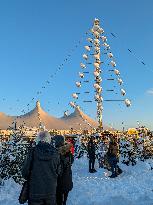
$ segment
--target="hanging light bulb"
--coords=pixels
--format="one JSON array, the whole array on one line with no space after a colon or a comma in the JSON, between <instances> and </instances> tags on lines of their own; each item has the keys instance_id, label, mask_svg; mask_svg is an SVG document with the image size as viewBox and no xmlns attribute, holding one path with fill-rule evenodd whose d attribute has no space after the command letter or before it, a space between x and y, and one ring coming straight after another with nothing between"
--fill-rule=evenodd
<instances>
[{"instance_id":1,"label":"hanging light bulb","mask_svg":"<svg viewBox=\"0 0 153 205\"><path fill-rule=\"evenodd\" d=\"M72 96L73 98L78 99L78 95L75 93L73 93Z\"/></svg>"},{"instance_id":2,"label":"hanging light bulb","mask_svg":"<svg viewBox=\"0 0 153 205\"><path fill-rule=\"evenodd\" d=\"M126 93L124 89L121 89L121 95L123 95L123 97Z\"/></svg>"},{"instance_id":3,"label":"hanging light bulb","mask_svg":"<svg viewBox=\"0 0 153 205\"><path fill-rule=\"evenodd\" d=\"M96 63L98 63L100 65L102 62L101 63L100 59L96 59Z\"/></svg>"},{"instance_id":4,"label":"hanging light bulb","mask_svg":"<svg viewBox=\"0 0 153 205\"><path fill-rule=\"evenodd\" d=\"M94 76L96 77L100 75L101 74L97 71L94 71Z\"/></svg>"},{"instance_id":5,"label":"hanging light bulb","mask_svg":"<svg viewBox=\"0 0 153 205\"><path fill-rule=\"evenodd\" d=\"M122 85L123 84L123 80L120 78L117 79L119 84Z\"/></svg>"},{"instance_id":6,"label":"hanging light bulb","mask_svg":"<svg viewBox=\"0 0 153 205\"><path fill-rule=\"evenodd\" d=\"M104 43L105 42L107 41L107 37L106 36L102 36L100 37ZM107 45L108 45L108 44L107 43Z\"/></svg>"},{"instance_id":7,"label":"hanging light bulb","mask_svg":"<svg viewBox=\"0 0 153 205\"><path fill-rule=\"evenodd\" d=\"M116 63L113 61L110 62L113 67L116 67Z\"/></svg>"},{"instance_id":8,"label":"hanging light bulb","mask_svg":"<svg viewBox=\"0 0 153 205\"><path fill-rule=\"evenodd\" d=\"M116 75L120 75L120 74L119 70L115 69L114 68L114 72Z\"/></svg>"},{"instance_id":9,"label":"hanging light bulb","mask_svg":"<svg viewBox=\"0 0 153 205\"><path fill-rule=\"evenodd\" d=\"M88 59L88 55L84 54L83 53L83 57L86 61Z\"/></svg>"},{"instance_id":10,"label":"hanging light bulb","mask_svg":"<svg viewBox=\"0 0 153 205\"><path fill-rule=\"evenodd\" d=\"M96 69L100 69L99 63L95 62L94 65L94 66Z\"/></svg>"},{"instance_id":11,"label":"hanging light bulb","mask_svg":"<svg viewBox=\"0 0 153 205\"><path fill-rule=\"evenodd\" d=\"M103 97L101 95L100 100L102 103L103 101Z\"/></svg>"},{"instance_id":12,"label":"hanging light bulb","mask_svg":"<svg viewBox=\"0 0 153 205\"><path fill-rule=\"evenodd\" d=\"M96 81L97 83L101 83L102 81L102 77L101 79L100 75L96 77ZM99 73L101 72L100 70Z\"/></svg>"},{"instance_id":13,"label":"hanging light bulb","mask_svg":"<svg viewBox=\"0 0 153 205\"><path fill-rule=\"evenodd\" d=\"M81 68L84 68L82 69L86 68L85 64L81 63L80 64Z\"/></svg>"},{"instance_id":14,"label":"hanging light bulb","mask_svg":"<svg viewBox=\"0 0 153 205\"><path fill-rule=\"evenodd\" d=\"M103 44L104 47L108 47L110 45L106 43Z\"/></svg>"},{"instance_id":15,"label":"hanging light bulb","mask_svg":"<svg viewBox=\"0 0 153 205\"><path fill-rule=\"evenodd\" d=\"M93 42L92 38L87 38L87 41L91 43Z\"/></svg>"},{"instance_id":16,"label":"hanging light bulb","mask_svg":"<svg viewBox=\"0 0 153 205\"><path fill-rule=\"evenodd\" d=\"M98 25L94 25L92 29L94 32L99 30L100 28L100 26Z\"/></svg>"},{"instance_id":17,"label":"hanging light bulb","mask_svg":"<svg viewBox=\"0 0 153 205\"><path fill-rule=\"evenodd\" d=\"M100 60L100 53L96 54L94 54L94 58Z\"/></svg>"},{"instance_id":18,"label":"hanging light bulb","mask_svg":"<svg viewBox=\"0 0 153 205\"><path fill-rule=\"evenodd\" d=\"M106 43L104 43L103 46L105 47L109 44Z\"/></svg>"},{"instance_id":19,"label":"hanging light bulb","mask_svg":"<svg viewBox=\"0 0 153 205\"><path fill-rule=\"evenodd\" d=\"M103 46L106 47L107 50L111 49L110 48L109 44L105 43L104 42Z\"/></svg>"},{"instance_id":20,"label":"hanging light bulb","mask_svg":"<svg viewBox=\"0 0 153 205\"><path fill-rule=\"evenodd\" d=\"M84 74L79 72L79 74L80 78L84 78Z\"/></svg>"},{"instance_id":21,"label":"hanging light bulb","mask_svg":"<svg viewBox=\"0 0 153 205\"><path fill-rule=\"evenodd\" d=\"M100 94L101 94L102 90L101 86L100 88L95 91Z\"/></svg>"},{"instance_id":22,"label":"hanging light bulb","mask_svg":"<svg viewBox=\"0 0 153 205\"><path fill-rule=\"evenodd\" d=\"M93 35L97 38L101 37L100 36L99 32L97 31L93 31Z\"/></svg>"},{"instance_id":23,"label":"hanging light bulb","mask_svg":"<svg viewBox=\"0 0 153 205\"><path fill-rule=\"evenodd\" d=\"M101 43L100 42L98 39L94 39L94 43L97 44Z\"/></svg>"},{"instance_id":24,"label":"hanging light bulb","mask_svg":"<svg viewBox=\"0 0 153 205\"><path fill-rule=\"evenodd\" d=\"M97 101L101 103L103 100L102 96L101 96L98 94L97 94L94 96L95 100L96 101Z\"/></svg>"},{"instance_id":25,"label":"hanging light bulb","mask_svg":"<svg viewBox=\"0 0 153 205\"><path fill-rule=\"evenodd\" d=\"M71 107L75 108L76 107L75 103L71 101L69 104Z\"/></svg>"},{"instance_id":26,"label":"hanging light bulb","mask_svg":"<svg viewBox=\"0 0 153 205\"><path fill-rule=\"evenodd\" d=\"M99 19L95 18L94 21L94 25L99 25L100 22Z\"/></svg>"},{"instance_id":27,"label":"hanging light bulb","mask_svg":"<svg viewBox=\"0 0 153 205\"><path fill-rule=\"evenodd\" d=\"M99 115L103 109L101 108L103 107L99 107L98 109Z\"/></svg>"},{"instance_id":28,"label":"hanging light bulb","mask_svg":"<svg viewBox=\"0 0 153 205\"><path fill-rule=\"evenodd\" d=\"M100 47L100 44L96 43L94 43L94 46L99 47Z\"/></svg>"},{"instance_id":29,"label":"hanging light bulb","mask_svg":"<svg viewBox=\"0 0 153 205\"><path fill-rule=\"evenodd\" d=\"M95 51L100 51L100 47L96 46L94 48Z\"/></svg>"},{"instance_id":30,"label":"hanging light bulb","mask_svg":"<svg viewBox=\"0 0 153 205\"><path fill-rule=\"evenodd\" d=\"M66 117L70 114L68 114L68 110L66 111L64 111L64 117Z\"/></svg>"},{"instance_id":31,"label":"hanging light bulb","mask_svg":"<svg viewBox=\"0 0 153 205\"><path fill-rule=\"evenodd\" d=\"M110 48L109 44L108 46L107 44L106 49L109 50Z\"/></svg>"},{"instance_id":32,"label":"hanging light bulb","mask_svg":"<svg viewBox=\"0 0 153 205\"><path fill-rule=\"evenodd\" d=\"M103 28L99 28L98 31L101 35L102 34L104 33L104 29Z\"/></svg>"},{"instance_id":33,"label":"hanging light bulb","mask_svg":"<svg viewBox=\"0 0 153 205\"><path fill-rule=\"evenodd\" d=\"M111 52L107 54L109 58L112 58L113 56L113 54Z\"/></svg>"},{"instance_id":34,"label":"hanging light bulb","mask_svg":"<svg viewBox=\"0 0 153 205\"><path fill-rule=\"evenodd\" d=\"M124 101L126 106L129 107L131 106L131 101L129 99L125 99L125 101Z\"/></svg>"},{"instance_id":35,"label":"hanging light bulb","mask_svg":"<svg viewBox=\"0 0 153 205\"><path fill-rule=\"evenodd\" d=\"M98 53L100 54L100 47L95 46L94 48L95 52L95 54L99 54Z\"/></svg>"},{"instance_id":36,"label":"hanging light bulb","mask_svg":"<svg viewBox=\"0 0 153 205\"><path fill-rule=\"evenodd\" d=\"M98 100L100 96L99 96L97 93L94 97L97 102Z\"/></svg>"},{"instance_id":37,"label":"hanging light bulb","mask_svg":"<svg viewBox=\"0 0 153 205\"><path fill-rule=\"evenodd\" d=\"M95 89L97 90L101 88L101 86L99 84L95 83L94 86Z\"/></svg>"},{"instance_id":38,"label":"hanging light bulb","mask_svg":"<svg viewBox=\"0 0 153 205\"><path fill-rule=\"evenodd\" d=\"M76 82L76 86L78 87L81 87L81 82Z\"/></svg>"},{"instance_id":39,"label":"hanging light bulb","mask_svg":"<svg viewBox=\"0 0 153 205\"><path fill-rule=\"evenodd\" d=\"M88 46L83 47L88 51L90 51L90 47Z\"/></svg>"}]
</instances>

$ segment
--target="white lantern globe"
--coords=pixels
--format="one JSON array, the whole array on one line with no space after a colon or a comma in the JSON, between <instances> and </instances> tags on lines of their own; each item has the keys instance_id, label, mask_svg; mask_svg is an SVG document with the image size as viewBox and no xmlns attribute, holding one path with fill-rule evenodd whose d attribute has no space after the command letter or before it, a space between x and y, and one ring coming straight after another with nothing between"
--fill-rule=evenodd
<instances>
[{"instance_id":1,"label":"white lantern globe","mask_svg":"<svg viewBox=\"0 0 153 205\"><path fill-rule=\"evenodd\" d=\"M88 51L90 51L90 47L88 46L83 47Z\"/></svg>"},{"instance_id":2,"label":"white lantern globe","mask_svg":"<svg viewBox=\"0 0 153 205\"><path fill-rule=\"evenodd\" d=\"M82 63L80 63L80 65L82 69L86 68L86 65Z\"/></svg>"},{"instance_id":3,"label":"white lantern globe","mask_svg":"<svg viewBox=\"0 0 153 205\"><path fill-rule=\"evenodd\" d=\"M81 87L81 82L76 82L76 86L78 87Z\"/></svg>"},{"instance_id":4,"label":"white lantern globe","mask_svg":"<svg viewBox=\"0 0 153 205\"><path fill-rule=\"evenodd\" d=\"M84 54L83 53L83 57L86 61L88 59L88 55Z\"/></svg>"}]
</instances>

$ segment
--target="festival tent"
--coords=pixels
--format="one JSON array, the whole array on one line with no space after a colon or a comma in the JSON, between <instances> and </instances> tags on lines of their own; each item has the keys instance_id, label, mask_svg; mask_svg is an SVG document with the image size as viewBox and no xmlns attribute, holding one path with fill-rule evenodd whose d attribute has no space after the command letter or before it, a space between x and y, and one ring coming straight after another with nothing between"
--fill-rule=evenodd
<instances>
[{"instance_id":1,"label":"festival tent","mask_svg":"<svg viewBox=\"0 0 153 205\"><path fill-rule=\"evenodd\" d=\"M15 121L17 127L21 125L23 125L30 128L37 128L40 126L40 122L46 129L51 130L49 129L65 130L69 130L72 128L78 130L82 129L83 130L87 129L96 128L98 127L98 122L97 122L81 111L80 108L75 108L75 111L69 115L64 117L58 118L55 117L50 115L41 108L40 102L37 102L35 108L29 112L23 115L17 116L9 116L3 113L0 113L0 129L7 129L10 127L14 127L15 125ZM104 129L110 129L109 127L105 126L104 125Z\"/></svg>"}]
</instances>

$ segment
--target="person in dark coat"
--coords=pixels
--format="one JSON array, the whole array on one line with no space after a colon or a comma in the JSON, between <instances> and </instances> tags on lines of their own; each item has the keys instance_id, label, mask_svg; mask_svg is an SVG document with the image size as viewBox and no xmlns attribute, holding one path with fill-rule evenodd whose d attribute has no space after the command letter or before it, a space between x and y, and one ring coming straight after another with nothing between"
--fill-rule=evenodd
<instances>
[{"instance_id":1,"label":"person in dark coat","mask_svg":"<svg viewBox=\"0 0 153 205\"><path fill-rule=\"evenodd\" d=\"M56 198L57 178L61 171L60 158L60 156L56 149L51 145L51 138L50 134L46 131L44 132L40 132L37 138L36 139L36 146L31 150L26 159L23 167L22 174L23 178L27 180L30 170L30 165L32 160L32 168L30 176L29 185L29 197L28 204L31 205L56 205Z\"/></svg>"},{"instance_id":2,"label":"person in dark coat","mask_svg":"<svg viewBox=\"0 0 153 205\"><path fill-rule=\"evenodd\" d=\"M95 157L96 159L95 155L96 147L95 149L95 144L93 140L94 140L94 138L92 135L88 143L87 148L89 160L89 172L92 173L96 172L95 167L94 169L95 161Z\"/></svg>"},{"instance_id":3,"label":"person in dark coat","mask_svg":"<svg viewBox=\"0 0 153 205\"><path fill-rule=\"evenodd\" d=\"M116 139L111 138L111 141L110 141L108 150L107 155L108 161L110 165L112 174L110 177L110 178L114 178L118 176L118 175L122 173L122 171L117 164L119 160L119 147Z\"/></svg>"},{"instance_id":4,"label":"person in dark coat","mask_svg":"<svg viewBox=\"0 0 153 205\"><path fill-rule=\"evenodd\" d=\"M72 147L72 144L66 143L64 141L64 137L60 135L58 135L54 137L55 147L57 148L60 155L61 165L61 173L58 178L56 197L56 201L57 205L66 205L67 200L69 192L71 191L73 187L72 176L72 171L71 167L72 163L71 151L70 151Z\"/></svg>"}]
</instances>

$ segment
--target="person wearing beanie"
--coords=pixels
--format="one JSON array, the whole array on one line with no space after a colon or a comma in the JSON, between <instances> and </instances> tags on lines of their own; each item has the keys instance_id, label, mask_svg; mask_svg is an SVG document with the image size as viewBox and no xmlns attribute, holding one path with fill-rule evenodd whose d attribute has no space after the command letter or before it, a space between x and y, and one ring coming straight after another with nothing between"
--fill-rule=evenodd
<instances>
[{"instance_id":1,"label":"person wearing beanie","mask_svg":"<svg viewBox=\"0 0 153 205\"><path fill-rule=\"evenodd\" d=\"M56 135L53 140L54 140L55 147L56 147L60 155L61 165L61 173L58 178L57 183L56 201L57 205L66 205L67 200L69 192L70 191L71 191L73 187L72 176L72 171L71 167L72 163L71 159L71 152L72 144L68 143L65 143L64 138L64 137L60 135Z\"/></svg>"},{"instance_id":2,"label":"person wearing beanie","mask_svg":"<svg viewBox=\"0 0 153 205\"><path fill-rule=\"evenodd\" d=\"M28 204L31 205L56 205L56 198L57 180L59 173L60 175L61 170L60 159L60 155L56 149L51 145L51 138L50 134L46 131L41 131L38 135L35 141L36 146L31 149L26 158L23 166L22 175L25 180L30 180L28 181L29 187L29 195Z\"/></svg>"}]
</instances>

